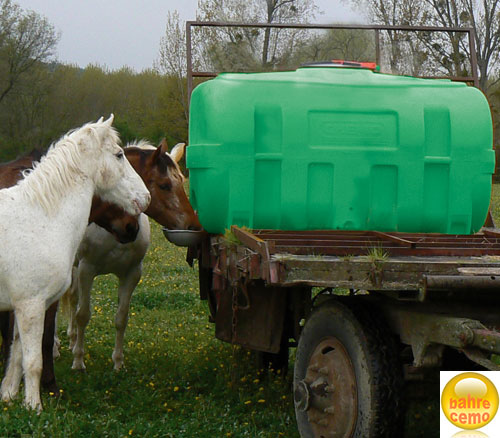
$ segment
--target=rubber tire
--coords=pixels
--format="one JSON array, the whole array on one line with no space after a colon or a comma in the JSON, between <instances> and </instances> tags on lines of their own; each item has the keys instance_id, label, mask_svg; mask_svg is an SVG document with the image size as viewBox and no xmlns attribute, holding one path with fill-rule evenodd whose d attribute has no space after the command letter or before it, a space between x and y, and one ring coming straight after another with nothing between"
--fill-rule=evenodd
<instances>
[{"instance_id":1,"label":"rubber tire","mask_svg":"<svg viewBox=\"0 0 500 438\"><path fill-rule=\"evenodd\" d=\"M344 300L332 299L313 311L306 323L298 344L294 372L294 389L305 377L312 353L325 338L335 337L344 345L353 365L356 378L358 411L355 429L352 438L401 438L404 421L404 410L401 403L403 379L396 339L374 308L370 310L353 297ZM298 428L302 438L315 438L309 422L307 412L301 411L295 407Z\"/></svg>"}]
</instances>

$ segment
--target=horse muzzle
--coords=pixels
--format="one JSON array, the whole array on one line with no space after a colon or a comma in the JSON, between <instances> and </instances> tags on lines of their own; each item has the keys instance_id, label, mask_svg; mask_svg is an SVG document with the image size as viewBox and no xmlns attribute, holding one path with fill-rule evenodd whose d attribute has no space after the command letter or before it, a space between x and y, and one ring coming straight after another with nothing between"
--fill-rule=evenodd
<instances>
[{"instance_id":1,"label":"horse muzzle","mask_svg":"<svg viewBox=\"0 0 500 438\"><path fill-rule=\"evenodd\" d=\"M134 205L136 210L135 214L137 215L145 211L148 207L151 201L151 196L148 191L148 194L142 199L136 198L133 202Z\"/></svg>"}]
</instances>

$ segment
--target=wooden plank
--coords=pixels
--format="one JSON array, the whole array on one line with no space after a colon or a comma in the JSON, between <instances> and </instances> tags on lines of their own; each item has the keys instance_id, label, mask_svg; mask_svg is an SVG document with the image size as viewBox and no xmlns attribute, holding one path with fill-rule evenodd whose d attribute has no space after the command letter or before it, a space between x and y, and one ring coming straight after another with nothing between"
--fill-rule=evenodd
<instances>
[{"instance_id":1,"label":"wooden plank","mask_svg":"<svg viewBox=\"0 0 500 438\"><path fill-rule=\"evenodd\" d=\"M488 267L465 267L463 268L458 268L458 272L464 275L479 276L485 275L488 276L500 276L500 267L496 268Z\"/></svg>"}]
</instances>

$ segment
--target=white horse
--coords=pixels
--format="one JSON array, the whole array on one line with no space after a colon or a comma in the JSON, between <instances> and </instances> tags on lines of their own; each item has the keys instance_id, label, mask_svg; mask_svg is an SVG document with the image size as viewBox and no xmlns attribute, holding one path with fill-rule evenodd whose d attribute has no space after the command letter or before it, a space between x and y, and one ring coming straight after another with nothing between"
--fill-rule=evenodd
<instances>
[{"instance_id":1,"label":"white horse","mask_svg":"<svg viewBox=\"0 0 500 438\"><path fill-rule=\"evenodd\" d=\"M121 207L130 214L136 215L147 208L150 201L150 194L142 181L125 157L122 149L118 144L118 137L111 125L113 119L112 115L107 121L88 124L69 133L50 147L47 153L35 167L15 186L0 191L0 311L14 310L16 318L13 343L7 370L0 389L2 400L8 401L17 395L23 372L25 383L25 404L29 407L42 410L39 388L42 365L42 340L45 310L65 292L71 283L72 268L75 255L86 230L92 201L94 194Z\"/></svg>"},{"instance_id":2,"label":"white horse","mask_svg":"<svg viewBox=\"0 0 500 438\"><path fill-rule=\"evenodd\" d=\"M70 346L74 355L72 369L84 370L84 335L91 316L91 305L90 298L93 281L96 276L111 273L119 278L118 297L118 307L115 318L116 335L115 346L112 356L115 370L119 370L123 365L124 356L123 351L124 336L128 320L128 314L132 294L142 275L142 262L150 243L150 230L149 221L145 213L139 216L139 230L136 241L122 245L109 232L94 224L90 224L76 256L72 287L64 297L64 306L69 312L68 335L70 339ZM178 164L184 153L184 144L177 144L168 155L166 143L161 145L158 149L146 142L141 142L128 147L157 150L155 155L164 154L156 159L160 162L153 165L155 172L150 172L136 168L141 176L145 178L144 172L150 175L145 179L152 196L151 204L147 214L169 228L186 228L201 227L188 201L183 188L184 178ZM159 182L170 187L167 193L156 188ZM182 203L186 204L187 212L180 207ZM167 218L164 212L168 210L172 216ZM133 163L142 162L136 156ZM167 176L170 184L165 184ZM131 150L125 147L126 154Z\"/></svg>"},{"instance_id":3,"label":"white horse","mask_svg":"<svg viewBox=\"0 0 500 438\"><path fill-rule=\"evenodd\" d=\"M72 288L67 294L71 300L68 329L70 344L74 356L72 369L82 370L86 368L84 362L84 344L85 330L90 320L91 312L91 290L95 276L112 273L117 276L119 281L118 290L118 306L115 318L115 326L116 330L115 347L112 354L114 368L117 372L122 366L124 357L123 352L124 337L128 319L129 308L132 294L142 275L142 262L150 243L150 227L148 217L143 213L139 217L139 231L135 241L127 244L120 244L108 231L94 224L89 225L77 254L74 267Z\"/></svg>"}]
</instances>

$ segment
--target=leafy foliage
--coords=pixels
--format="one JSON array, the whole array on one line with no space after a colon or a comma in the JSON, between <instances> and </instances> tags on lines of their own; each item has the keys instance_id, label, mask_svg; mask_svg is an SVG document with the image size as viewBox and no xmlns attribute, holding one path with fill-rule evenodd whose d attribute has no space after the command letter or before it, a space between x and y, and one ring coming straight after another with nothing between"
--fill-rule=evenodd
<instances>
[{"instance_id":1,"label":"leafy foliage","mask_svg":"<svg viewBox=\"0 0 500 438\"><path fill-rule=\"evenodd\" d=\"M127 68L110 72L103 67L91 65L84 69L73 66L57 64L39 65L30 75L31 86L8 96L0 106L0 161L6 161L34 148L44 149L67 131L84 123L112 113L116 114L115 125L124 143L139 138L146 138L157 144L165 136L170 145L187 140L187 122L178 114L179 107L172 105L175 83L171 78L163 76L152 70L147 70L137 74Z\"/></svg>"},{"instance_id":2,"label":"leafy foliage","mask_svg":"<svg viewBox=\"0 0 500 438\"><path fill-rule=\"evenodd\" d=\"M486 92L492 84L498 80L498 61L500 57L500 0L381 0L376 2L369 0L343 0L357 6L371 22L388 25L419 25L449 27L473 27L475 34L474 43L477 57L481 89ZM405 67L408 74L417 74L433 72L455 76L470 76L471 67L468 61L469 51L468 40L464 33L448 32L439 35L428 32L420 32L409 38L406 32L391 32L383 33L383 39L390 49L386 54L393 72L401 72ZM407 59L413 60L410 65L404 64Z\"/></svg>"},{"instance_id":3,"label":"leafy foliage","mask_svg":"<svg viewBox=\"0 0 500 438\"><path fill-rule=\"evenodd\" d=\"M30 73L38 64L48 61L53 57L58 38L53 26L43 17L33 11L24 11L15 3L10 0L0 0L0 103L7 96L21 87L31 85L27 80Z\"/></svg>"}]
</instances>

